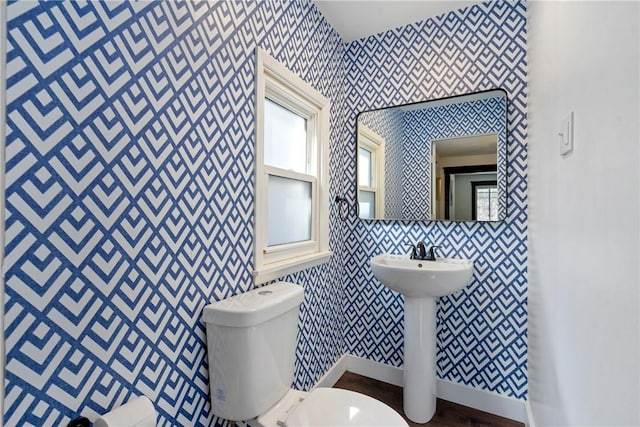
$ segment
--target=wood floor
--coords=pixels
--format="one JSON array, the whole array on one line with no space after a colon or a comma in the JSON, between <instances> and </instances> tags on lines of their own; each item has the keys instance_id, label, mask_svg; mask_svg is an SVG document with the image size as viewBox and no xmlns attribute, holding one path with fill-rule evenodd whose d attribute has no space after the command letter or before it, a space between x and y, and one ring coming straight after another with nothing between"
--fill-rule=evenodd
<instances>
[{"instance_id":1,"label":"wood floor","mask_svg":"<svg viewBox=\"0 0 640 427\"><path fill-rule=\"evenodd\" d=\"M413 423L405 417L410 426L449 427L467 426L472 427L524 427L524 424L484 412L439 399L437 401L436 413L430 422L426 424ZM402 408L403 397L401 387L382 382L352 373L347 371L333 387L350 390L362 393L375 398L385 403L404 416Z\"/></svg>"}]
</instances>

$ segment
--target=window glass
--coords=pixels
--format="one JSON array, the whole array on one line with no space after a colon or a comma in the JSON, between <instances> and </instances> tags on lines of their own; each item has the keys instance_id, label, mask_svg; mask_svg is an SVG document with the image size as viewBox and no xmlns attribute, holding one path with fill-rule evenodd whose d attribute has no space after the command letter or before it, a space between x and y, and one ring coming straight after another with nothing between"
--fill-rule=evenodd
<instances>
[{"instance_id":1,"label":"window glass","mask_svg":"<svg viewBox=\"0 0 640 427\"><path fill-rule=\"evenodd\" d=\"M266 98L265 104L264 139L264 163L271 166L302 173L307 173L307 123L306 119L279 105Z\"/></svg>"},{"instance_id":2,"label":"window glass","mask_svg":"<svg viewBox=\"0 0 640 427\"><path fill-rule=\"evenodd\" d=\"M359 147L358 172L358 185L363 186L372 187L372 153L368 150L362 147Z\"/></svg>"},{"instance_id":3,"label":"window glass","mask_svg":"<svg viewBox=\"0 0 640 427\"><path fill-rule=\"evenodd\" d=\"M270 176L268 190L268 231L267 242L269 246L311 240L312 199L312 184L309 182L276 176Z\"/></svg>"},{"instance_id":4,"label":"window glass","mask_svg":"<svg viewBox=\"0 0 640 427\"><path fill-rule=\"evenodd\" d=\"M371 219L375 218L375 197L376 193L371 191L360 191L360 196L358 201L359 203L359 217L366 219Z\"/></svg>"},{"instance_id":5,"label":"window glass","mask_svg":"<svg viewBox=\"0 0 640 427\"><path fill-rule=\"evenodd\" d=\"M474 188L476 192L475 198L476 202L475 210L476 208L476 220L481 221L498 221L498 194L497 187L491 186L478 186Z\"/></svg>"}]
</instances>

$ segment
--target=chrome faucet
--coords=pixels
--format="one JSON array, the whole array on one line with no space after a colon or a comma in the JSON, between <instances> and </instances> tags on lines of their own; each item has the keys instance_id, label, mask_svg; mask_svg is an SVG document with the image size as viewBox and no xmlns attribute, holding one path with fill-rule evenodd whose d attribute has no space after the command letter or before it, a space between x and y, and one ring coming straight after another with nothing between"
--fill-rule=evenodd
<instances>
[{"instance_id":1,"label":"chrome faucet","mask_svg":"<svg viewBox=\"0 0 640 427\"><path fill-rule=\"evenodd\" d=\"M432 246L427 250L425 245L423 241L421 241L414 245L411 243L407 243L407 245L412 247L411 253L410 255L410 259L435 261L437 259L435 250L441 246Z\"/></svg>"}]
</instances>

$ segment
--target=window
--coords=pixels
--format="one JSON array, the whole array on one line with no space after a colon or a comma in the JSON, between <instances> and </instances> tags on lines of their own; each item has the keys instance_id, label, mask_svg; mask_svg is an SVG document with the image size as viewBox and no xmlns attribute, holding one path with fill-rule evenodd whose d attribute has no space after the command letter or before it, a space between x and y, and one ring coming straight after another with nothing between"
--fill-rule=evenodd
<instances>
[{"instance_id":1,"label":"window","mask_svg":"<svg viewBox=\"0 0 640 427\"><path fill-rule=\"evenodd\" d=\"M328 203L329 199L328 160L329 132L329 101L314 89L259 48L257 54L256 105L256 192L255 215L255 283L262 283L325 262L331 254L328 245Z\"/></svg>"},{"instance_id":2,"label":"window","mask_svg":"<svg viewBox=\"0 0 640 427\"><path fill-rule=\"evenodd\" d=\"M358 195L359 217L367 219L380 218L384 218L384 200L385 154L384 150L385 142L383 138L367 127L358 123Z\"/></svg>"},{"instance_id":3,"label":"window","mask_svg":"<svg viewBox=\"0 0 640 427\"><path fill-rule=\"evenodd\" d=\"M497 181L479 181L477 182L472 182L472 200L473 212L472 219L480 221L498 221L498 196Z\"/></svg>"}]
</instances>

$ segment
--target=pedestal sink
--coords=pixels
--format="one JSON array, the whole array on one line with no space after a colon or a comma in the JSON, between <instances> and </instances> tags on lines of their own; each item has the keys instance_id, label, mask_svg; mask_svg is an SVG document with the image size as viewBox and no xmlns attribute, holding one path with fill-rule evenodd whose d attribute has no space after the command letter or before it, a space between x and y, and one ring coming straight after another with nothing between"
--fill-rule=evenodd
<instances>
[{"instance_id":1,"label":"pedestal sink","mask_svg":"<svg viewBox=\"0 0 640 427\"><path fill-rule=\"evenodd\" d=\"M405 302L404 317L404 412L411 421L418 423L426 423L434 416L436 405L436 297L451 294L464 288L470 281L473 271L473 262L468 260L445 258L434 261L414 260L405 255L384 254L372 257L371 266L374 276L383 284L391 289L404 295Z\"/></svg>"}]
</instances>

